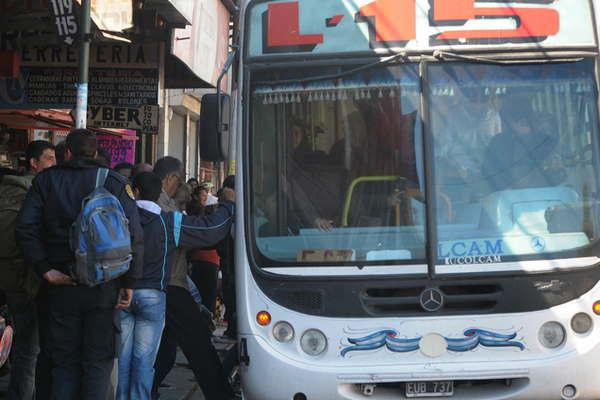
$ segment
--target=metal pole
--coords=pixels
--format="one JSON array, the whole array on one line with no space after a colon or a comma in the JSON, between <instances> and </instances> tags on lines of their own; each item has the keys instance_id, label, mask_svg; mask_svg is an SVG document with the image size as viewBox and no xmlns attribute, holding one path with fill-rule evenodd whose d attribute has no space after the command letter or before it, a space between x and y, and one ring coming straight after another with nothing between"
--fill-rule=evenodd
<instances>
[{"instance_id":1,"label":"metal pole","mask_svg":"<svg viewBox=\"0 0 600 400\"><path fill-rule=\"evenodd\" d=\"M437 211L434 175L434 158L429 105L430 91L427 65L427 61L421 61L419 66L421 90L421 106L423 126L422 133L422 151L424 171L425 199L425 229L426 255L428 267L428 279L433 280L436 276L436 266L438 257L437 246L438 241L437 226Z\"/></svg>"},{"instance_id":2,"label":"metal pole","mask_svg":"<svg viewBox=\"0 0 600 400\"><path fill-rule=\"evenodd\" d=\"M87 121L88 86L90 43L91 39L90 35L91 29L90 4L90 0L82 0L81 5L81 14L80 35L81 33L79 60L79 77L77 85L76 120L76 128L85 128Z\"/></svg>"}]
</instances>

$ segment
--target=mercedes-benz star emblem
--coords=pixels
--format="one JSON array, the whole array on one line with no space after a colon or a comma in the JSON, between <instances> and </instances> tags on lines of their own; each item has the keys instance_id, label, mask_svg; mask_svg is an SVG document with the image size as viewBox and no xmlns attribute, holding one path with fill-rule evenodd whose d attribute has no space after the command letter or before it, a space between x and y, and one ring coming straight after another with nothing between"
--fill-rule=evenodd
<instances>
[{"instance_id":1,"label":"mercedes-benz star emblem","mask_svg":"<svg viewBox=\"0 0 600 400\"><path fill-rule=\"evenodd\" d=\"M441 309L444 303L444 298L443 294L439 289L433 288L426 288L421 294L419 299L421 307L426 311L433 312L437 311Z\"/></svg>"}]
</instances>

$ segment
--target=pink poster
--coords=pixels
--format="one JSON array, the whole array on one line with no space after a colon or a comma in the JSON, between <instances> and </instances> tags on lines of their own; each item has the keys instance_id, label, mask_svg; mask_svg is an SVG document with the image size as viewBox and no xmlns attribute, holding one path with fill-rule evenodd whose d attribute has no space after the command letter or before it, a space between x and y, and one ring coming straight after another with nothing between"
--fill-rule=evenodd
<instances>
[{"instance_id":1,"label":"pink poster","mask_svg":"<svg viewBox=\"0 0 600 400\"><path fill-rule=\"evenodd\" d=\"M127 162L135 165L135 152L136 138L135 134L124 133L123 136L103 135L97 135L99 147L108 151L111 156L111 167L123 162ZM129 130L124 132L130 132Z\"/></svg>"}]
</instances>

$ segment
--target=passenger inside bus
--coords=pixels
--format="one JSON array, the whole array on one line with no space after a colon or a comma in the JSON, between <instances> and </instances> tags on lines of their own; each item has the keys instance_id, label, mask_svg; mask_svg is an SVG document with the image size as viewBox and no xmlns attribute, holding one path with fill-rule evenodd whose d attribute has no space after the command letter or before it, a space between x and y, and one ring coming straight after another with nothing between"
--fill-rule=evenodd
<instances>
[{"instance_id":1,"label":"passenger inside bus","mask_svg":"<svg viewBox=\"0 0 600 400\"><path fill-rule=\"evenodd\" d=\"M407 113L402 109L413 110L406 99L405 104L393 98L377 98L377 100L356 101L353 105L357 108L344 118L348 123L346 134L331 147L330 156L334 163L347 166L347 173L351 179L347 181L345 199L343 225L356 227L371 226L404 226L413 224L412 213L406 211L410 205L410 196L420 197L418 174L416 164L415 143L420 132L415 129L417 116L416 110Z\"/></svg>"},{"instance_id":2,"label":"passenger inside bus","mask_svg":"<svg viewBox=\"0 0 600 400\"><path fill-rule=\"evenodd\" d=\"M333 179L324 172L324 168L328 163L327 155L322 151L315 151L310 143L307 124L298 117L293 117L291 121L292 147L287 158L287 174L282 178L284 182L283 186L288 206L288 227L293 231L297 231L301 228L316 228L327 231L332 229L339 205L336 200L338 196L339 188L335 175Z\"/></svg>"},{"instance_id":3,"label":"passenger inside bus","mask_svg":"<svg viewBox=\"0 0 600 400\"><path fill-rule=\"evenodd\" d=\"M430 121L434 147L435 169L435 190L438 208L438 223L449 224L457 220L470 221L478 212L478 198L489 191L488 186L482 176L482 165L484 161L485 151L490 142L501 130L501 122L498 109L496 94L479 86L468 86L452 85L452 81L443 80L432 89L430 112Z\"/></svg>"},{"instance_id":4,"label":"passenger inside bus","mask_svg":"<svg viewBox=\"0 0 600 400\"><path fill-rule=\"evenodd\" d=\"M467 181L473 181L478 180L483 160L481 150L486 148L494 136L501 131L501 122L494 96L486 96L482 87L454 87L450 88L438 88L438 95L432 97L431 112L432 131L434 135L434 144L436 151L436 161L440 168L440 172L446 176Z\"/></svg>"},{"instance_id":5,"label":"passenger inside bus","mask_svg":"<svg viewBox=\"0 0 600 400\"><path fill-rule=\"evenodd\" d=\"M549 124L544 123L537 118L532 106L531 99L526 96L515 96L503 105L502 114L502 132L492 139L485 152L484 163L482 169L483 175L489 184L492 192L501 190L556 186L565 180L566 173L557 151L558 139Z\"/></svg>"},{"instance_id":6,"label":"passenger inside bus","mask_svg":"<svg viewBox=\"0 0 600 400\"><path fill-rule=\"evenodd\" d=\"M329 157L332 164L340 166L350 170L353 163L359 163L364 156L364 147L362 150L359 144L365 144L367 141L367 130L363 119L359 111L354 110L348 113L346 117L342 119L343 123L343 127L341 130L341 135L330 148L329 153Z\"/></svg>"}]
</instances>

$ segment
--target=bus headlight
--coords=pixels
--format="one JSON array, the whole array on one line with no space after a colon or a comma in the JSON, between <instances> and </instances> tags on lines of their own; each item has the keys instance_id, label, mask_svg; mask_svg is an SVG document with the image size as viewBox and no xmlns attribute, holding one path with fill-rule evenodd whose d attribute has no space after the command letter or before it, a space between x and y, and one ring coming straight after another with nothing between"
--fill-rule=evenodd
<instances>
[{"instance_id":1,"label":"bus headlight","mask_svg":"<svg viewBox=\"0 0 600 400\"><path fill-rule=\"evenodd\" d=\"M313 356L317 356L324 352L327 346L327 340L325 336L321 331L314 329L310 329L304 332L300 340L300 344L303 351L307 354Z\"/></svg>"},{"instance_id":2,"label":"bus headlight","mask_svg":"<svg viewBox=\"0 0 600 400\"><path fill-rule=\"evenodd\" d=\"M564 343L565 337L565 330L563 326L559 323L554 321L544 323L538 333L538 339L543 346L547 348L553 349L558 347Z\"/></svg>"},{"instance_id":3,"label":"bus headlight","mask_svg":"<svg viewBox=\"0 0 600 400\"><path fill-rule=\"evenodd\" d=\"M579 334L584 334L590 331L592 327L593 322L591 317L585 313L582 312L575 314L571 320L571 327L573 331Z\"/></svg>"},{"instance_id":4,"label":"bus headlight","mask_svg":"<svg viewBox=\"0 0 600 400\"><path fill-rule=\"evenodd\" d=\"M274 325L273 330L273 335L277 341L284 343L291 341L294 337L294 330L292 326L288 323L284 321L279 321Z\"/></svg>"}]
</instances>

